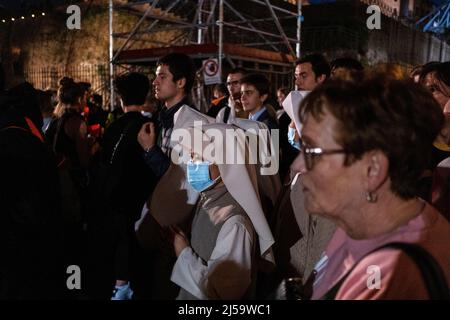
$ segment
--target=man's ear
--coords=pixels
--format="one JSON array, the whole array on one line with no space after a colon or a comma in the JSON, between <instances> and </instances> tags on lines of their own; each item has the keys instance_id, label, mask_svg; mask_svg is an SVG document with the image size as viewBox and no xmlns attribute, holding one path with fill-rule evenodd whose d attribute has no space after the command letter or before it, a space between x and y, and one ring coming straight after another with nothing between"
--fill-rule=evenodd
<instances>
[{"instance_id":1,"label":"man's ear","mask_svg":"<svg viewBox=\"0 0 450 320\"><path fill-rule=\"evenodd\" d=\"M323 74L317 77L316 78L316 82L320 84L324 82L326 80L326 76L327 75Z\"/></svg>"},{"instance_id":2,"label":"man's ear","mask_svg":"<svg viewBox=\"0 0 450 320\"><path fill-rule=\"evenodd\" d=\"M260 96L260 100L263 104L265 102L268 97L268 94L264 94Z\"/></svg>"},{"instance_id":3,"label":"man's ear","mask_svg":"<svg viewBox=\"0 0 450 320\"><path fill-rule=\"evenodd\" d=\"M181 89L185 87L186 83L186 79L184 78L182 78L178 80L177 79L176 84L177 88Z\"/></svg>"},{"instance_id":4,"label":"man's ear","mask_svg":"<svg viewBox=\"0 0 450 320\"><path fill-rule=\"evenodd\" d=\"M365 186L367 192L373 192L377 190L388 179L389 173L389 161L386 155L382 151L378 150L374 150L367 153L363 156L364 167L363 176L364 174Z\"/></svg>"}]
</instances>

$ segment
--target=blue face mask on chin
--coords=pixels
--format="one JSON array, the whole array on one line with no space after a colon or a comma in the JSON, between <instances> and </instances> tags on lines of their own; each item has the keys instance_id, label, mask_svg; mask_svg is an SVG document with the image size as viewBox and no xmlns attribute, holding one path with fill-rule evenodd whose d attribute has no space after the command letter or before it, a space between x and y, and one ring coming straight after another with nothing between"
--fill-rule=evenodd
<instances>
[{"instance_id":1,"label":"blue face mask on chin","mask_svg":"<svg viewBox=\"0 0 450 320\"><path fill-rule=\"evenodd\" d=\"M215 182L215 180L212 180L209 173L209 162L196 162L190 161L187 165L187 178L189 183L197 192L201 192L212 186Z\"/></svg>"},{"instance_id":2,"label":"blue face mask on chin","mask_svg":"<svg viewBox=\"0 0 450 320\"><path fill-rule=\"evenodd\" d=\"M292 147L297 148L295 149L299 150L301 149L301 145L299 141L295 141L295 136L296 130L293 128L289 127L288 130L288 140Z\"/></svg>"}]
</instances>

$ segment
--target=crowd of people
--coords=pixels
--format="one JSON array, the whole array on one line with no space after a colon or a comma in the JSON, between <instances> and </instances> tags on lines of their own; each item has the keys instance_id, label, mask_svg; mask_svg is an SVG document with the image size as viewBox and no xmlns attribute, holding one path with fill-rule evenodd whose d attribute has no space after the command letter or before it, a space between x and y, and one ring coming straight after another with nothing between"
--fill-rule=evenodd
<instances>
[{"instance_id":1,"label":"crowd of people","mask_svg":"<svg viewBox=\"0 0 450 320\"><path fill-rule=\"evenodd\" d=\"M449 297L450 267L450 62L430 62L407 73L397 65L385 64L365 68L357 59L343 57L330 62L321 54L306 55L296 61L294 70L295 88L272 88L269 77L237 67L229 71L225 83L214 86L210 108L203 114L192 102L191 95L196 73L195 61L182 53L172 53L158 59L152 84L147 74L128 72L113 79L121 107L109 113L103 109L103 98L92 91L90 84L63 77L57 90L38 91L28 82L10 88L0 88L0 127L1 227L0 299L105 299L119 300L162 299L365 299L441 299ZM67 286L68 266L79 266L81 286L74 289ZM244 161L218 161L217 154L236 156ZM216 137L244 137L236 144ZM277 172L263 171L274 164ZM180 132L188 133L181 140L176 138ZM251 141L259 142L256 154ZM266 134L266 140L251 139Z\"/></svg>"}]
</instances>

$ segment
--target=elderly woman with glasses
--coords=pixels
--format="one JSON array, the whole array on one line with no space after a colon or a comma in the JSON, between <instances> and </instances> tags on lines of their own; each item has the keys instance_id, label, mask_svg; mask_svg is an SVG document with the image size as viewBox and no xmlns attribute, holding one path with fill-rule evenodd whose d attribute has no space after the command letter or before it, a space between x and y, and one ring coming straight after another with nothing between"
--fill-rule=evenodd
<instances>
[{"instance_id":1,"label":"elderly woman with glasses","mask_svg":"<svg viewBox=\"0 0 450 320\"><path fill-rule=\"evenodd\" d=\"M311 214L324 216L334 221L338 227L315 269L315 277L312 299L423 299L441 297L433 288L439 287L447 296L450 279L450 225L437 210L416 196L419 180L426 166L433 142L443 123L442 111L429 92L418 85L408 81L392 79L378 75L367 78L358 84L339 81L331 81L317 88L302 101L299 112L303 127L301 131L303 149L291 168L300 174L299 182L303 190L305 208ZM436 276L437 281L430 281L423 277L421 261L436 262L436 268L424 270ZM419 255L418 259L411 258L412 251Z\"/></svg>"}]
</instances>

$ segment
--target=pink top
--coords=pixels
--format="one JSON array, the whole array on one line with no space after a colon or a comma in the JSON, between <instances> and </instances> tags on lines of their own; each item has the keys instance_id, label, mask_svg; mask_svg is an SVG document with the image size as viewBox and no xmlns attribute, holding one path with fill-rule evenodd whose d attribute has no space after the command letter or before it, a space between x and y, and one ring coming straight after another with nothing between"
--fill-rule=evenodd
<instances>
[{"instance_id":1,"label":"pink top","mask_svg":"<svg viewBox=\"0 0 450 320\"><path fill-rule=\"evenodd\" d=\"M422 213L404 225L392 232L372 239L362 240L351 239L342 229L338 228L324 253L323 257L316 266L317 272L316 280L314 284L314 293L312 299L320 299L353 267L354 263L376 248L391 242L405 242L418 244L427 250L438 262L444 273L450 288L450 223L427 203ZM418 267L405 253L394 249L383 249L364 258L346 279L336 295L336 299L428 299L428 294Z\"/></svg>"}]
</instances>

